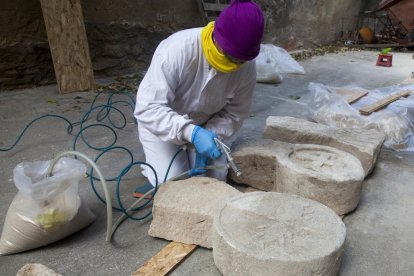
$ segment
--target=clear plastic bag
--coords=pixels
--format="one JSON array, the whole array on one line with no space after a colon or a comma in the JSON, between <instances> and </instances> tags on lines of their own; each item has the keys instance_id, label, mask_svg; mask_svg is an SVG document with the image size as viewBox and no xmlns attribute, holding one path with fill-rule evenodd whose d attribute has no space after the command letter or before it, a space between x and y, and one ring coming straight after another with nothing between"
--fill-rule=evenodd
<instances>
[{"instance_id":1,"label":"clear plastic bag","mask_svg":"<svg viewBox=\"0 0 414 276\"><path fill-rule=\"evenodd\" d=\"M280 83L283 79L281 74L285 73L294 74L305 74L304 68L290 56L290 54L284 49L271 44L261 44L260 54L256 58L256 67L257 75L256 80L257 82L274 83Z\"/></svg>"},{"instance_id":2,"label":"clear plastic bag","mask_svg":"<svg viewBox=\"0 0 414 276\"><path fill-rule=\"evenodd\" d=\"M266 62L257 62L256 60L256 82L265 83L277 84L282 82L283 78L282 76L273 65L265 63Z\"/></svg>"},{"instance_id":3,"label":"clear plastic bag","mask_svg":"<svg viewBox=\"0 0 414 276\"><path fill-rule=\"evenodd\" d=\"M377 113L372 114L369 119L364 128L369 129L375 129L382 132L386 135L386 140L383 145L396 150L405 150L410 151L414 150L413 143L414 143L413 136L413 130L410 126L410 122L401 114L396 113L391 110L384 110Z\"/></svg>"},{"instance_id":4,"label":"clear plastic bag","mask_svg":"<svg viewBox=\"0 0 414 276\"><path fill-rule=\"evenodd\" d=\"M311 92L311 98L308 104L308 109L310 118L319 123L331 126L334 126L342 128L352 128L363 127L365 124L365 120L360 116L359 112L350 106L346 101L344 97L334 94L326 85L315 83L309 83L309 89Z\"/></svg>"},{"instance_id":5,"label":"clear plastic bag","mask_svg":"<svg viewBox=\"0 0 414 276\"><path fill-rule=\"evenodd\" d=\"M23 162L17 165L13 171L15 184L19 191L10 206L6 217L0 242L0 254L3 255L16 253L49 244L65 237L77 231L91 223L96 218L82 201L79 195L78 188L79 183L86 171L85 165L81 162L77 160L69 158L60 158L54 168L52 176L47 176L47 171L50 165L50 161Z\"/></svg>"},{"instance_id":6,"label":"clear plastic bag","mask_svg":"<svg viewBox=\"0 0 414 276\"><path fill-rule=\"evenodd\" d=\"M335 94L335 88L316 83L310 83L309 88L311 95L308 105L309 117L315 121L326 125L344 128L356 128L375 129L385 134L386 138L384 145L389 148L404 151L414 151L414 95L400 99L390 104L385 108L373 113L368 116L360 115L358 111L361 107L371 104L394 93L407 89L414 90L414 85L402 86L393 86L369 91L369 94L351 105L347 103L345 98ZM358 87L348 87L349 90L362 91L365 89Z\"/></svg>"}]
</instances>

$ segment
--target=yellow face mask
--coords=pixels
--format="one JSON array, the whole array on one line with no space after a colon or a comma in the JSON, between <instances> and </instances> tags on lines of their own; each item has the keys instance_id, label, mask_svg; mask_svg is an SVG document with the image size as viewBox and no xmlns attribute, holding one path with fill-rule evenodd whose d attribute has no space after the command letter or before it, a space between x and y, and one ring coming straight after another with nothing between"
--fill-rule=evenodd
<instances>
[{"instance_id":1,"label":"yellow face mask","mask_svg":"<svg viewBox=\"0 0 414 276\"><path fill-rule=\"evenodd\" d=\"M202 46L203 52L208 62L211 66L217 70L225 73L229 73L235 71L240 68L243 64L238 64L231 61L222 53L218 50L214 43L212 38L212 34L214 29L214 21L205 26L202 30Z\"/></svg>"}]
</instances>

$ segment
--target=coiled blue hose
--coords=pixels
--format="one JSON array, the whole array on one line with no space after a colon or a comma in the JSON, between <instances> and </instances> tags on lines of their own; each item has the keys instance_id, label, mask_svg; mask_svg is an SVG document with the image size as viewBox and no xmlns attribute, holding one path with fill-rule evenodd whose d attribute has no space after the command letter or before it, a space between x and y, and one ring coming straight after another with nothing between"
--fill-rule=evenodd
<instances>
[{"instance_id":1,"label":"coiled blue hose","mask_svg":"<svg viewBox=\"0 0 414 276\"><path fill-rule=\"evenodd\" d=\"M76 145L80 139L87 147L100 152L94 160L95 164L104 154L114 150L123 150L129 155L129 164L121 170L120 175L105 178L106 182L116 181L116 196L119 207L112 207L113 210L120 211L128 218L134 220L143 220L151 215L151 210L147 213L139 217L133 217L130 212L136 212L144 209L150 203L158 189L158 177L153 167L149 164L145 162L134 161L132 152L127 148L116 144L118 137L115 129L121 130L127 125L127 119L123 112L118 108L114 106L118 104L123 104L131 107L132 111L134 110L135 102L132 96L126 93L110 93L107 98L106 103L102 105L95 105L97 98L105 93L98 93L94 98L88 110L83 115L80 121L73 123L63 116L51 114L47 114L36 118L30 121L18 136L15 142L8 148L0 149L3 152L9 151L16 147L29 127L34 123L44 118L57 118L66 121L68 124L66 131L70 135L73 131L75 126L79 126L79 130L75 136L72 146L73 151L76 151ZM133 167L139 165L147 166L153 171L156 180L155 187L150 196L143 204L137 207L129 209L125 208L120 196L120 188L122 179ZM90 143L83 135L84 131L98 127L107 129L112 133L113 139L109 145L100 147ZM106 202L98 192L95 187L94 181L100 180L100 178L94 176L94 170L92 167L88 173L88 177L92 188L97 197L102 203L106 204ZM180 148L171 160L164 178L164 182L167 180L170 169L175 159L182 151ZM116 124L111 116L114 111L122 118L121 123ZM97 123L85 125L95 111L97 113L96 118ZM113 97L116 95L122 95L127 96L127 100L120 100L114 101ZM104 119L109 122L104 123Z\"/></svg>"}]
</instances>

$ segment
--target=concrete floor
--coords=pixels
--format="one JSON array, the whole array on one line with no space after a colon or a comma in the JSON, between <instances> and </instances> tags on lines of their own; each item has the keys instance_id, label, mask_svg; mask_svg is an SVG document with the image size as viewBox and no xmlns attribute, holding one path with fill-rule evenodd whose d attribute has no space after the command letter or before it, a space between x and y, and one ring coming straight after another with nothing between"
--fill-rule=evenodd
<instances>
[{"instance_id":1,"label":"concrete floor","mask_svg":"<svg viewBox=\"0 0 414 276\"><path fill-rule=\"evenodd\" d=\"M340 275L412 275L414 270L412 259L414 252L413 226L414 222L414 170L414 154L395 152L383 149L376 168L363 185L362 197L357 210L344 219L347 229L347 241ZM104 206L93 193L86 180L80 191L97 218L93 224L76 234L46 247L10 256L0 256L1 275L15 275L18 269L27 263L41 263L64 275L129 275L165 246L169 242L147 236L150 220L141 222L127 221L117 230L112 243L105 243L106 214ZM392 68L376 67L376 52L361 51L315 57L302 63L308 74L286 76L280 86L257 84L251 115L245 123L236 142L261 136L266 117L270 115L284 115L304 118L306 114L307 86L310 81L336 86L355 84L369 89L397 84L408 78L414 69L413 53L395 53ZM33 118L48 113L59 114L67 117L72 121L78 121L89 106L94 95L86 93L59 94L55 85L40 88L0 93L0 149L11 145L22 128ZM47 119L33 124L16 148L8 152L0 152L0 223L3 224L8 207L17 191L13 183L12 169L21 161L46 160L65 150L71 149L74 136L66 134L66 124L58 119ZM199 248L170 275L220 275L214 264L211 251ZM127 146L133 151L135 160L143 160L143 155L136 138L137 134L130 109L125 105L122 109L128 114L126 129L118 132L118 144ZM116 174L128 161L124 153L114 153L98 162L107 175ZM143 180L136 169L129 174L122 188L123 198L127 204L133 201L130 195L137 182ZM107 133L94 130L88 134L92 141L103 143L110 141ZM78 149L94 158L97 153L80 145Z\"/></svg>"}]
</instances>

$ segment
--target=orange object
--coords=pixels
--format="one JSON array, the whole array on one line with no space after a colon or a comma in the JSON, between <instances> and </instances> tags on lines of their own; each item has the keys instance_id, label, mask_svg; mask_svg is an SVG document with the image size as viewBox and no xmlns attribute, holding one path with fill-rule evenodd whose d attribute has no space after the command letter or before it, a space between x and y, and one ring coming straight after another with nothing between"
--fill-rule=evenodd
<instances>
[{"instance_id":1,"label":"orange object","mask_svg":"<svg viewBox=\"0 0 414 276\"><path fill-rule=\"evenodd\" d=\"M379 54L377 61L376 66L380 66L391 67L392 65L392 54Z\"/></svg>"},{"instance_id":2,"label":"orange object","mask_svg":"<svg viewBox=\"0 0 414 276\"><path fill-rule=\"evenodd\" d=\"M135 198L140 198L144 196L144 194L138 192L134 192L133 195ZM143 198L147 199L151 199L153 195L151 194L148 195Z\"/></svg>"},{"instance_id":3,"label":"orange object","mask_svg":"<svg viewBox=\"0 0 414 276\"><path fill-rule=\"evenodd\" d=\"M371 29L367 27L366 27L359 29L359 34L365 43L370 44L374 43L375 39L374 31Z\"/></svg>"}]
</instances>

